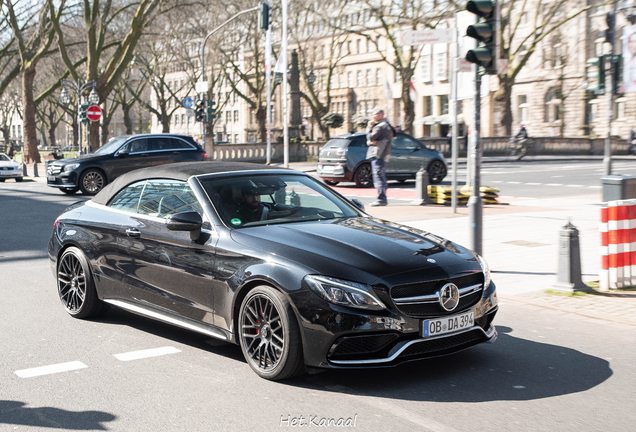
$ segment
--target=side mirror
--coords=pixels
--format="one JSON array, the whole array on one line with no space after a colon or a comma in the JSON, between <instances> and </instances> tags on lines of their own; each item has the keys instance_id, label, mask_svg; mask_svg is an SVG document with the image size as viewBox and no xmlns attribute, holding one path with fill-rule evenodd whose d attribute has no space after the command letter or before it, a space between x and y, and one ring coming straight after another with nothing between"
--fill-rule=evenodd
<instances>
[{"instance_id":1,"label":"side mirror","mask_svg":"<svg viewBox=\"0 0 636 432\"><path fill-rule=\"evenodd\" d=\"M131 152L127 149L122 149L118 151L117 156L120 157L125 157L129 155L130 153Z\"/></svg>"},{"instance_id":2,"label":"side mirror","mask_svg":"<svg viewBox=\"0 0 636 432\"><path fill-rule=\"evenodd\" d=\"M364 204L357 199L351 199L351 203L358 209L362 211L366 211L365 210Z\"/></svg>"},{"instance_id":3,"label":"side mirror","mask_svg":"<svg viewBox=\"0 0 636 432\"><path fill-rule=\"evenodd\" d=\"M195 241L201 236L201 229L203 222L202 217L196 212L181 212L168 216L165 222L166 227L170 230L175 231L190 231L190 236L191 240Z\"/></svg>"}]
</instances>

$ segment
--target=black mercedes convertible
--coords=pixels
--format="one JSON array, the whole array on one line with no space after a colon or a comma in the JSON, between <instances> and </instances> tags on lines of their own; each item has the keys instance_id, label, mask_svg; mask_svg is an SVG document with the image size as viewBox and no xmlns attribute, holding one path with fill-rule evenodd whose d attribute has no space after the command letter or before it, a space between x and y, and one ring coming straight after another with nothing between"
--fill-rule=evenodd
<instances>
[{"instance_id":1,"label":"black mercedes convertible","mask_svg":"<svg viewBox=\"0 0 636 432\"><path fill-rule=\"evenodd\" d=\"M248 364L260 377L279 380L317 369L395 366L403 362L453 353L484 342L493 342L498 335L492 322L497 310L496 289L485 261L472 251L430 233L368 216L360 202L346 198L304 173L248 163L192 162L146 168L123 174L90 200L70 206L55 222L48 250L60 300L68 313L83 320L105 312L110 305L240 345Z\"/></svg>"}]
</instances>

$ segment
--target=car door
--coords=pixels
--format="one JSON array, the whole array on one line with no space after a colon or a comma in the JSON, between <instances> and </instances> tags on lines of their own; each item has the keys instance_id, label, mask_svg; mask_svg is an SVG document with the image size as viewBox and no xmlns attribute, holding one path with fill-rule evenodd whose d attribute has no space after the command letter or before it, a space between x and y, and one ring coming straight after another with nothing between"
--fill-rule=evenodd
<instances>
[{"instance_id":1,"label":"car door","mask_svg":"<svg viewBox=\"0 0 636 432\"><path fill-rule=\"evenodd\" d=\"M427 168L430 161L430 150L425 147L419 140L405 134L402 134L402 143L404 149L407 150L405 164L407 172L414 174L423 167L425 169Z\"/></svg>"},{"instance_id":2,"label":"car door","mask_svg":"<svg viewBox=\"0 0 636 432\"><path fill-rule=\"evenodd\" d=\"M150 137L150 145L154 159L152 164L157 165L172 163L183 162L193 160L190 154L194 148L184 141L175 138L164 136Z\"/></svg>"},{"instance_id":3,"label":"car door","mask_svg":"<svg viewBox=\"0 0 636 432\"><path fill-rule=\"evenodd\" d=\"M391 157L386 169L387 174L405 174L410 171L409 164L409 153L412 151L409 147L409 142L404 139L406 135L402 134L399 134L393 138L392 144Z\"/></svg>"},{"instance_id":4,"label":"car door","mask_svg":"<svg viewBox=\"0 0 636 432\"><path fill-rule=\"evenodd\" d=\"M135 169L147 167L153 165L152 156L149 149L148 138L136 138L130 140L125 144L115 153L114 158L111 162L113 168L110 170L111 176L110 180Z\"/></svg>"},{"instance_id":5,"label":"car door","mask_svg":"<svg viewBox=\"0 0 636 432\"><path fill-rule=\"evenodd\" d=\"M132 297L141 302L145 302L168 310L182 316L212 325L214 324L213 283L213 275L215 260L215 247L218 236L205 216L201 206L187 183L173 180L149 179L141 195L136 214L130 216L123 228L124 234L130 243L128 250L134 262L134 272L125 277L125 283ZM165 219L170 215L194 210L203 216L205 222L201 241L197 242L191 240L189 232L167 230Z\"/></svg>"}]
</instances>

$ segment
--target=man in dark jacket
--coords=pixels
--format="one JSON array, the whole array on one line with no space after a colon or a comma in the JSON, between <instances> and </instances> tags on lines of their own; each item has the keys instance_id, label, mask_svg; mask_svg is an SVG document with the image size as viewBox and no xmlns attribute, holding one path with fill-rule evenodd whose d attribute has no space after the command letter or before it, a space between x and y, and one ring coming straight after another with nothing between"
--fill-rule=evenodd
<instances>
[{"instance_id":1,"label":"man in dark jacket","mask_svg":"<svg viewBox=\"0 0 636 432\"><path fill-rule=\"evenodd\" d=\"M392 140L395 135L395 131L386 118L384 118L384 111L380 108L375 108L372 112L372 118L368 123L366 131L369 148L367 154L367 158L371 160L374 185L378 192L378 199L370 205L373 206L384 206L388 205L386 193L388 187L386 173L386 164L389 160L392 147Z\"/></svg>"},{"instance_id":2,"label":"man in dark jacket","mask_svg":"<svg viewBox=\"0 0 636 432\"><path fill-rule=\"evenodd\" d=\"M516 136L514 137L519 140L526 139L528 138L527 130L525 128L523 124L520 125L520 130Z\"/></svg>"}]
</instances>

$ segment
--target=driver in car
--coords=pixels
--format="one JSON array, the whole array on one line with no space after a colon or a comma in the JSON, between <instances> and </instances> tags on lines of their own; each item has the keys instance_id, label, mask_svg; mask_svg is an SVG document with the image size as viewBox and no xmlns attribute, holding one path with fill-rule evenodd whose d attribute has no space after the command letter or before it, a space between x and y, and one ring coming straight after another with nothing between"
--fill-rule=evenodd
<instances>
[{"instance_id":1,"label":"driver in car","mask_svg":"<svg viewBox=\"0 0 636 432\"><path fill-rule=\"evenodd\" d=\"M261 197L256 187L251 186L244 186L241 191L242 192L241 201L237 210L234 216L231 220L231 223L235 225L242 225L246 223L264 220L267 219L268 206L267 207L261 203Z\"/></svg>"}]
</instances>

